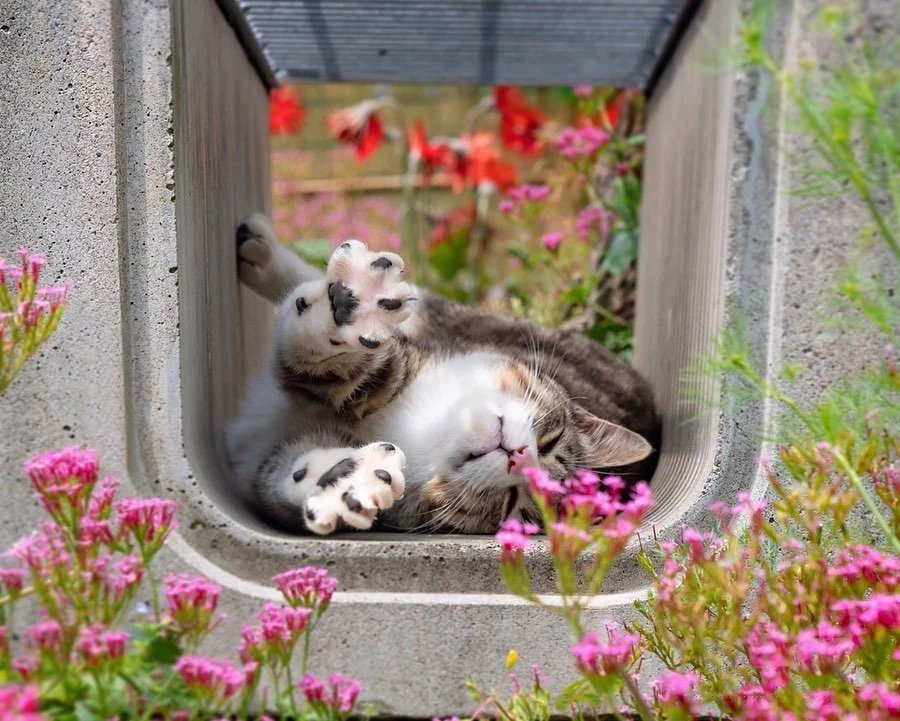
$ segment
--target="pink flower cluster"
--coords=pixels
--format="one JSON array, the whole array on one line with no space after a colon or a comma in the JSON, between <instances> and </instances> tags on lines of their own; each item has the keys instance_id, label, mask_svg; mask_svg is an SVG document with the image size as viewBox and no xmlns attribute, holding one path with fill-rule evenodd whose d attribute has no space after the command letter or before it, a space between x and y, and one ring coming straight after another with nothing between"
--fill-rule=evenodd
<instances>
[{"instance_id":1,"label":"pink flower cluster","mask_svg":"<svg viewBox=\"0 0 900 721\"><path fill-rule=\"evenodd\" d=\"M123 530L128 531L143 549L155 549L161 546L169 534L176 526L174 518L178 506L173 500L157 498L126 498L117 502L115 506L120 526Z\"/></svg>"},{"instance_id":2,"label":"pink flower cluster","mask_svg":"<svg viewBox=\"0 0 900 721\"><path fill-rule=\"evenodd\" d=\"M23 467L38 498L50 515L54 516L63 509L73 509L80 515L85 512L93 487L97 480L99 465L95 451L75 446L38 454L27 461Z\"/></svg>"},{"instance_id":3,"label":"pink flower cluster","mask_svg":"<svg viewBox=\"0 0 900 721\"><path fill-rule=\"evenodd\" d=\"M0 721L44 721L45 717L39 714L37 687L33 685L23 685L13 684L0 687Z\"/></svg>"},{"instance_id":4,"label":"pink flower cluster","mask_svg":"<svg viewBox=\"0 0 900 721\"><path fill-rule=\"evenodd\" d=\"M598 231L601 237L605 238L609 233L615 220L615 214L602 207L590 206L583 209L578 215L575 222L576 231L581 239L588 239L593 231Z\"/></svg>"},{"instance_id":5,"label":"pink flower cluster","mask_svg":"<svg viewBox=\"0 0 900 721\"><path fill-rule=\"evenodd\" d=\"M69 285L37 287L40 275L47 262L43 256L37 253L32 253L23 246L16 251L20 258L20 265L10 265L0 257L0 286L4 286L1 292L9 302L4 302L0 307L6 306L6 312L0 313L0 337L2 337L5 326L21 324L26 332L35 328L45 320L50 320L65 304ZM15 292L16 303L11 306L12 300L9 296L10 289Z\"/></svg>"},{"instance_id":6,"label":"pink flower cluster","mask_svg":"<svg viewBox=\"0 0 900 721\"><path fill-rule=\"evenodd\" d=\"M76 653L87 667L99 667L120 659L124 656L129 635L126 631L118 630L106 630L100 625L97 624L81 628L75 646Z\"/></svg>"},{"instance_id":7,"label":"pink flower cluster","mask_svg":"<svg viewBox=\"0 0 900 721\"><path fill-rule=\"evenodd\" d=\"M500 201L499 207L502 213L510 214L518 212L522 206L528 203L538 203L549 197L550 191L549 187L545 185L538 185L525 183L511 188L507 191L506 198Z\"/></svg>"},{"instance_id":8,"label":"pink flower cluster","mask_svg":"<svg viewBox=\"0 0 900 721\"><path fill-rule=\"evenodd\" d=\"M588 125L578 128L570 127L563 130L553 143L562 155L569 159L588 158L592 156L609 142L610 136L604 129Z\"/></svg>"},{"instance_id":9,"label":"pink flower cluster","mask_svg":"<svg viewBox=\"0 0 900 721\"><path fill-rule=\"evenodd\" d=\"M668 671L653 683L653 689L658 703L669 709L678 709L690 715L696 714L696 708L698 700L696 692L696 688L700 680L698 675L690 672L682 673L675 671Z\"/></svg>"},{"instance_id":10,"label":"pink flower cluster","mask_svg":"<svg viewBox=\"0 0 900 721\"><path fill-rule=\"evenodd\" d=\"M588 675L610 675L619 673L635 660L638 646L639 638L633 634L617 632L613 627L607 627L607 633L608 639L606 643L601 643L598 634L593 632L586 633L576 645L571 648L571 652L575 659L576 665L581 672Z\"/></svg>"},{"instance_id":11,"label":"pink flower cluster","mask_svg":"<svg viewBox=\"0 0 900 721\"><path fill-rule=\"evenodd\" d=\"M317 608L320 615L330 602L338 583L337 579L329 575L325 569L311 567L297 568L274 576L273 580L287 602L294 607Z\"/></svg>"},{"instance_id":12,"label":"pink flower cluster","mask_svg":"<svg viewBox=\"0 0 900 721\"><path fill-rule=\"evenodd\" d=\"M312 707L323 707L341 715L349 714L354 708L362 687L359 681L338 674L334 674L328 677L328 683L315 677L311 674L307 674L297 682L298 687Z\"/></svg>"},{"instance_id":13,"label":"pink flower cluster","mask_svg":"<svg viewBox=\"0 0 900 721\"><path fill-rule=\"evenodd\" d=\"M830 577L839 578L850 584L861 584L865 589L880 584L889 590L896 589L900 584L900 557L888 555L872 547L863 545L858 545L845 549L841 549L836 555L834 562L827 572Z\"/></svg>"},{"instance_id":14,"label":"pink flower cluster","mask_svg":"<svg viewBox=\"0 0 900 721\"><path fill-rule=\"evenodd\" d=\"M552 231L543 234L540 239L543 246L550 251L554 251L558 249L566 235L561 231Z\"/></svg>"},{"instance_id":15,"label":"pink flower cluster","mask_svg":"<svg viewBox=\"0 0 900 721\"><path fill-rule=\"evenodd\" d=\"M189 689L203 696L220 701L229 699L244 689L248 679L256 670L255 665L249 665L239 669L230 661L191 655L180 656L173 669L180 675Z\"/></svg>"},{"instance_id":16,"label":"pink flower cluster","mask_svg":"<svg viewBox=\"0 0 900 721\"><path fill-rule=\"evenodd\" d=\"M221 587L202 576L190 576L186 574L169 574L164 581L164 592L167 600L170 616L181 633L190 637L201 636L210 632L218 623L215 614L221 592Z\"/></svg>"},{"instance_id":17,"label":"pink flower cluster","mask_svg":"<svg viewBox=\"0 0 900 721\"><path fill-rule=\"evenodd\" d=\"M823 674L830 673L836 668L846 663L856 647L853 641L847 637L845 630L830 624L826 621L821 621L815 628L803 629L796 635L795 653L803 669L811 673Z\"/></svg>"},{"instance_id":18,"label":"pink flower cluster","mask_svg":"<svg viewBox=\"0 0 900 721\"><path fill-rule=\"evenodd\" d=\"M515 518L511 518L504 521L496 535L497 542L501 544L501 560L506 561L518 560L531 543L530 537L538 533L539 528L536 524L523 522Z\"/></svg>"}]
</instances>

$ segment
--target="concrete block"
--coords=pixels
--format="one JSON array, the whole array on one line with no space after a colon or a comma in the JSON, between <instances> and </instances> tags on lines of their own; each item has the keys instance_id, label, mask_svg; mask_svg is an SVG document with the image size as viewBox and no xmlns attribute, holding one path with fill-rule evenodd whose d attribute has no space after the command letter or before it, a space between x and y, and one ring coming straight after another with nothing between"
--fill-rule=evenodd
<instances>
[{"instance_id":1,"label":"concrete block","mask_svg":"<svg viewBox=\"0 0 900 721\"><path fill-rule=\"evenodd\" d=\"M556 689L573 677L563 623L507 594L498 575L496 546L489 538L371 534L324 539L286 537L268 530L240 506L223 462L222 428L235 412L243 381L259 359L272 320L266 306L238 287L232 233L240 217L269 205L266 89L213 0L76 0L9 0L0 11L0 64L6 71L0 90L0 135L6 140L0 170L0 254L8 256L22 242L49 255L54 279L71 279L75 290L59 331L0 402L0 468L6 481L0 547L31 529L39 516L18 468L33 451L78 442L101 450L105 472L122 476L126 491L167 496L181 503L180 528L160 562L167 569L195 569L224 585L228 622L218 630L209 651L232 654L239 626L264 599L273 597L270 575L297 565L322 564L341 578L342 588L314 645L314 668L356 674L392 715L421 717L458 712L468 706L462 681L469 675L490 686L511 647L542 666ZM719 328L732 321L738 304L746 311L755 352L771 369L784 359L806 358L815 370L809 396L857 364L841 350L840 337L821 333L818 300L844 255L853 249L860 210L847 204L809 209L785 193L796 183L785 163L798 141L778 122L778 99L763 79L708 67L711 51L733 37L737 2L706 3L651 98L639 278L636 363L655 387L666 424L662 461L653 486L660 503L652 520L664 536L683 523L705 523L707 504L745 489L762 493L755 463L772 410L763 404L705 412L722 397L721 383L713 377L696 387L700 395L685 403L679 379L697 354L709 353ZM647 584L630 551L615 567L591 617L628 619ZM797 3L772 39L793 55L804 3ZM540 591L552 591L548 557L539 547L530 557Z\"/></svg>"}]
</instances>

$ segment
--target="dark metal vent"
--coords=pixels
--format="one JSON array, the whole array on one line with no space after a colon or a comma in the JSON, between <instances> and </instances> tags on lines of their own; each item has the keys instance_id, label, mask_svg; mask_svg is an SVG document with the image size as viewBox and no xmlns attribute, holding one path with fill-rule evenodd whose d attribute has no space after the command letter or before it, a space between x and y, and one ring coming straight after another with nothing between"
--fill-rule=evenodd
<instances>
[{"instance_id":1,"label":"dark metal vent","mask_svg":"<svg viewBox=\"0 0 900 721\"><path fill-rule=\"evenodd\" d=\"M275 80L537 85L585 84L645 87L697 2L696 0L219 0L220 6L236 28L250 54L270 84Z\"/></svg>"}]
</instances>

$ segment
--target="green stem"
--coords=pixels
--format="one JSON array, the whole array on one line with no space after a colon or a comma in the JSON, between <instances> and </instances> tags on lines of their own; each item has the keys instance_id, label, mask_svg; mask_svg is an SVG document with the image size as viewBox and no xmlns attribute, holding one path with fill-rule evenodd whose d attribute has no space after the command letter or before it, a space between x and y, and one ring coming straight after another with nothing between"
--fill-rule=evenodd
<instances>
[{"instance_id":1,"label":"green stem","mask_svg":"<svg viewBox=\"0 0 900 721\"><path fill-rule=\"evenodd\" d=\"M653 716L634 680L631 675L623 671L620 675L629 692L634 700L635 706L642 721L653 721Z\"/></svg>"},{"instance_id":2,"label":"green stem","mask_svg":"<svg viewBox=\"0 0 900 721\"><path fill-rule=\"evenodd\" d=\"M874 499L865 487L862 480L852 467L846 457L839 451L834 450L834 455L835 459L838 464L847 475L851 482L858 490L867 506L881 528L886 538L892 545L895 553L900 553L900 541L894 533L887 522L878 509Z\"/></svg>"},{"instance_id":3,"label":"green stem","mask_svg":"<svg viewBox=\"0 0 900 721\"><path fill-rule=\"evenodd\" d=\"M311 632L315 624L314 624L306 630L304 636L303 651L301 665L301 673L305 676L307 672L308 662L310 650L310 644Z\"/></svg>"},{"instance_id":4,"label":"green stem","mask_svg":"<svg viewBox=\"0 0 900 721\"><path fill-rule=\"evenodd\" d=\"M419 163L407 154L407 168L404 180L402 199L402 242L405 258L412 266L411 277L418 283L422 283L424 279L425 265L418 231L417 214L415 207L415 198L416 180L419 175Z\"/></svg>"}]
</instances>

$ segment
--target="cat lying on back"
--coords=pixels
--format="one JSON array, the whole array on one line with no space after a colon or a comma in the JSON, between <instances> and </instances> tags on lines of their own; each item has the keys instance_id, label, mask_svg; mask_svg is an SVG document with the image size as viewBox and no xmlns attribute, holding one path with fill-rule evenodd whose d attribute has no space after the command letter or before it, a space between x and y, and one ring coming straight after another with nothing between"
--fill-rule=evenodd
<instances>
[{"instance_id":1,"label":"cat lying on back","mask_svg":"<svg viewBox=\"0 0 900 721\"><path fill-rule=\"evenodd\" d=\"M271 523L286 530L327 534L345 527L368 529L376 522L385 529L478 533L492 533L509 516L533 520L537 514L521 469L538 465L559 479L578 469L614 469L631 480L650 479L660 438L659 423L649 387L636 372L604 348L576 332L546 329L525 321L484 314L405 283L403 260L391 252L370 252L361 241L346 241L333 252L324 276L279 243L267 218L254 214L238 231L240 277L250 288L279 305L271 360L249 386L240 413L228 431L228 453L239 483L248 490L257 509Z\"/></svg>"}]
</instances>

